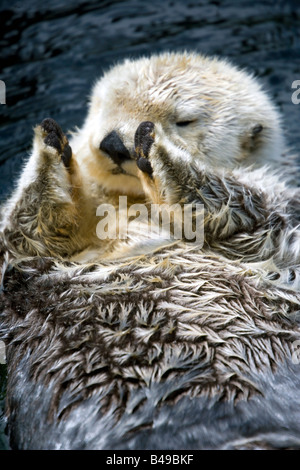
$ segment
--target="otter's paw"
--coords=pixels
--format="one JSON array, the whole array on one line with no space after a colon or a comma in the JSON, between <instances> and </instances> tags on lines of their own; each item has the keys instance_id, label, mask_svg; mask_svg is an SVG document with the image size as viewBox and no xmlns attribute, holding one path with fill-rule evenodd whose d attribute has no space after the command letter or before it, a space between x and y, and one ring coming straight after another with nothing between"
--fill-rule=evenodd
<instances>
[{"instance_id":1,"label":"otter's paw","mask_svg":"<svg viewBox=\"0 0 300 470\"><path fill-rule=\"evenodd\" d=\"M168 139L160 127L149 121L145 121L140 124L137 129L135 135L135 150L137 165L140 171L140 177L145 193L156 203L170 203L180 197L182 182L182 173L184 159L181 158L180 149L176 148Z\"/></svg>"},{"instance_id":2,"label":"otter's paw","mask_svg":"<svg viewBox=\"0 0 300 470\"><path fill-rule=\"evenodd\" d=\"M149 157L150 150L154 142L155 137L154 128L154 124L149 121L145 121L140 124L137 129L135 135L135 149L137 160L137 166L142 172L147 173L150 177L153 173L153 169Z\"/></svg>"},{"instance_id":3,"label":"otter's paw","mask_svg":"<svg viewBox=\"0 0 300 470\"><path fill-rule=\"evenodd\" d=\"M68 142L67 138L58 124L54 120L50 118L45 118L37 129L37 133L42 141L42 145L47 153L56 154L61 160L67 169L69 168L72 155L72 150Z\"/></svg>"}]
</instances>

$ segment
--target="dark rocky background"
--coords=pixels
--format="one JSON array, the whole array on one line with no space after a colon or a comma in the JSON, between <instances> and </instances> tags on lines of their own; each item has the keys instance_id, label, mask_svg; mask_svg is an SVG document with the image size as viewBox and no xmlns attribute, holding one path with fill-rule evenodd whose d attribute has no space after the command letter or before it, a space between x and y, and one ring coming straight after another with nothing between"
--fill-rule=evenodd
<instances>
[{"instance_id":1,"label":"dark rocky background","mask_svg":"<svg viewBox=\"0 0 300 470\"><path fill-rule=\"evenodd\" d=\"M289 146L299 153L300 143L299 122L300 106L292 103L292 82L300 79L300 0L261 1L255 0L186 0L109 0L87 1L79 0L42 2L38 0L0 0L0 79L6 83L6 105L0 105L0 202L8 196L21 170L23 160L30 151L33 127L44 118L51 116L66 130L82 125L85 116L87 97L92 85L107 67L128 56L133 57L160 51L188 49L229 58L233 63L246 68L258 76L283 114L285 131ZM0 414L3 401L5 368L0 365ZM5 447L5 435L0 433L0 449Z\"/></svg>"}]
</instances>

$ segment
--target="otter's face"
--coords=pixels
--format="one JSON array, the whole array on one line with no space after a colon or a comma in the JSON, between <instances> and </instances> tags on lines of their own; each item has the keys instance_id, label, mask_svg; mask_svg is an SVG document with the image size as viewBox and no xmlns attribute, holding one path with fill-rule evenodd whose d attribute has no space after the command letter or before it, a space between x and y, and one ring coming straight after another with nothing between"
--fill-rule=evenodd
<instances>
[{"instance_id":1,"label":"otter's face","mask_svg":"<svg viewBox=\"0 0 300 470\"><path fill-rule=\"evenodd\" d=\"M192 54L164 54L135 61L128 60L109 71L94 87L88 116L84 126L77 137L77 156L79 163L90 176L109 189L125 193L143 193L137 175L134 147L134 135L139 124L144 121L150 121L161 128L167 139L177 146L188 151L191 160L198 159L214 167L233 168L240 165L263 165L277 159L282 147L280 126L277 113L267 97L253 78L225 62Z\"/></svg>"}]
</instances>

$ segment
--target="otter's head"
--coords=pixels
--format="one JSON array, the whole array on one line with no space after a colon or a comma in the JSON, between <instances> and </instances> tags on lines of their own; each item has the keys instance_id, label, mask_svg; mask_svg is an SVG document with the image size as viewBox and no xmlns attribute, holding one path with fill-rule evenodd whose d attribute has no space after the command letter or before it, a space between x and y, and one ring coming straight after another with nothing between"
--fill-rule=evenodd
<instances>
[{"instance_id":1,"label":"otter's head","mask_svg":"<svg viewBox=\"0 0 300 470\"><path fill-rule=\"evenodd\" d=\"M111 69L95 85L91 98L89 113L83 127L75 140L78 144L76 150L80 166L90 176L103 186L121 193L143 193L138 179L134 151L134 134L141 121L150 121L159 125L174 144L187 150L193 159L198 159L214 167L232 168L238 166L258 166L268 164L274 165L279 161L283 145L279 117L274 107L255 79L248 74L222 60L208 58L190 53L166 53L133 61L127 60Z\"/></svg>"}]
</instances>

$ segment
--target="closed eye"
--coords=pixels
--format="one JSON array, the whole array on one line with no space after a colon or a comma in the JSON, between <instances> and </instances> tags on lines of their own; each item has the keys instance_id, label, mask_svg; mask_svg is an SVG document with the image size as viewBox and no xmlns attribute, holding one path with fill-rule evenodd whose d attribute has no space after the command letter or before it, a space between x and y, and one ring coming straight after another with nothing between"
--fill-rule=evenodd
<instances>
[{"instance_id":1,"label":"closed eye","mask_svg":"<svg viewBox=\"0 0 300 470\"><path fill-rule=\"evenodd\" d=\"M184 120L186 121L182 121L176 122L176 125L180 127L185 127L194 122L196 121L194 120Z\"/></svg>"}]
</instances>

